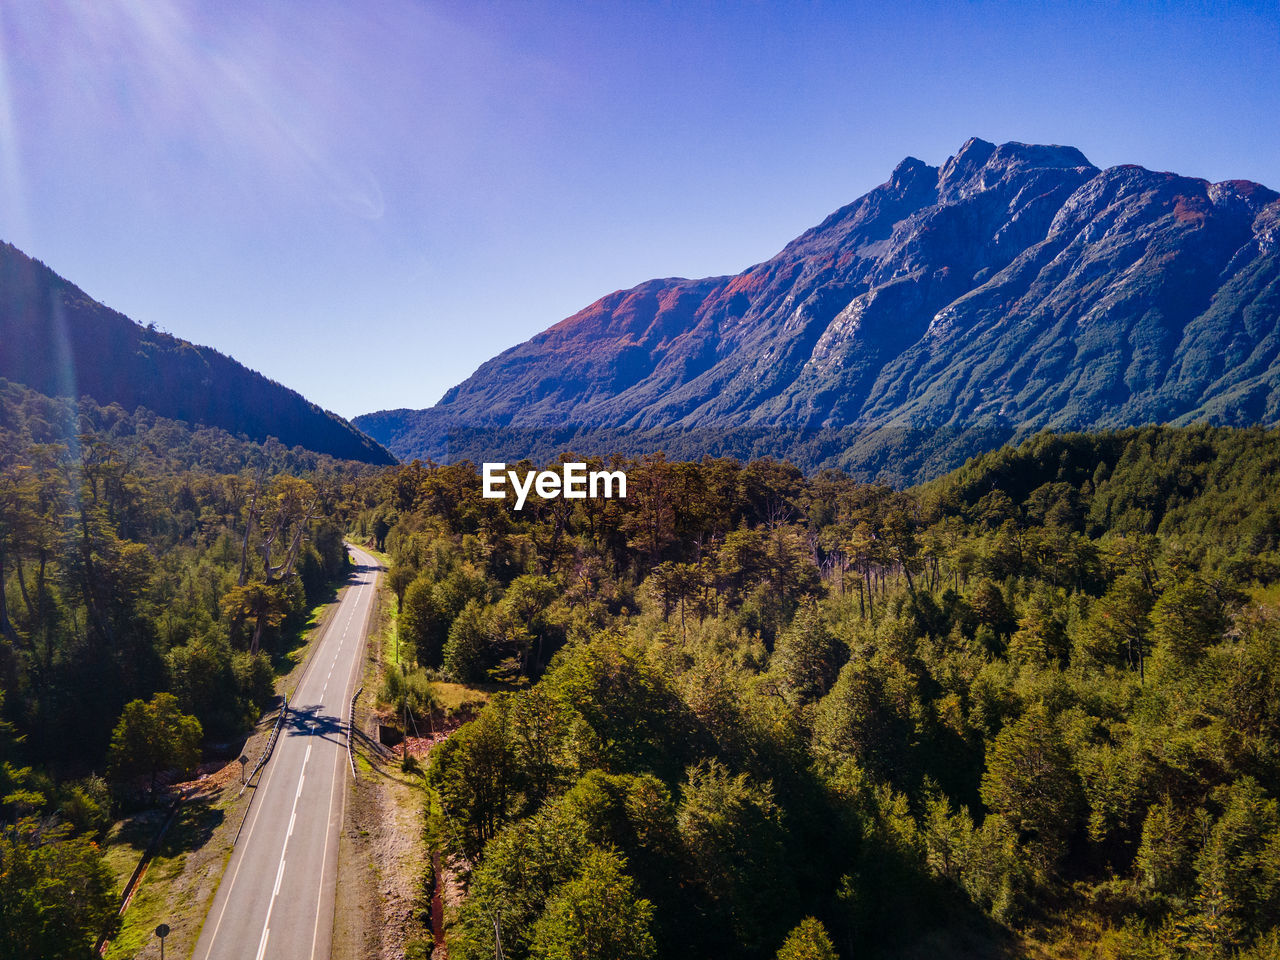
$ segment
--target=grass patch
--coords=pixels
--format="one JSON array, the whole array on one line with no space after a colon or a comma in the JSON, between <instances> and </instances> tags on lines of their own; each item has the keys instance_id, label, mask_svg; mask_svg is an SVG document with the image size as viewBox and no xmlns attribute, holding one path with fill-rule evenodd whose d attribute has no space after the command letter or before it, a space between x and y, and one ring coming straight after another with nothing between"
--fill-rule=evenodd
<instances>
[{"instance_id":1,"label":"grass patch","mask_svg":"<svg viewBox=\"0 0 1280 960\"><path fill-rule=\"evenodd\" d=\"M1280 606L1280 581L1264 587L1253 587L1246 592L1254 603L1260 606Z\"/></svg>"},{"instance_id":2,"label":"grass patch","mask_svg":"<svg viewBox=\"0 0 1280 960\"><path fill-rule=\"evenodd\" d=\"M178 957L190 955L232 850L234 794L233 790L220 797L194 799L183 805L160 845L123 918L122 928L105 953L108 960L158 955L158 942L153 933L159 922L168 924L173 932L166 944L166 956ZM159 825L149 813L119 825L107 857L113 868L123 872L122 887Z\"/></svg>"},{"instance_id":3,"label":"grass patch","mask_svg":"<svg viewBox=\"0 0 1280 960\"><path fill-rule=\"evenodd\" d=\"M430 689L436 700L445 711L451 713L457 711L464 703L487 703L490 698L491 691L477 686L444 681L432 681Z\"/></svg>"},{"instance_id":4,"label":"grass patch","mask_svg":"<svg viewBox=\"0 0 1280 960\"><path fill-rule=\"evenodd\" d=\"M167 816L167 811L161 807L143 811L116 822L107 834L104 845L104 859L115 878L117 889L122 892L147 847Z\"/></svg>"},{"instance_id":5,"label":"grass patch","mask_svg":"<svg viewBox=\"0 0 1280 960\"><path fill-rule=\"evenodd\" d=\"M372 644L381 663L385 665L402 664L399 654L400 648L397 640L398 630L398 612L393 595L383 587L379 593L379 600L371 628Z\"/></svg>"}]
</instances>

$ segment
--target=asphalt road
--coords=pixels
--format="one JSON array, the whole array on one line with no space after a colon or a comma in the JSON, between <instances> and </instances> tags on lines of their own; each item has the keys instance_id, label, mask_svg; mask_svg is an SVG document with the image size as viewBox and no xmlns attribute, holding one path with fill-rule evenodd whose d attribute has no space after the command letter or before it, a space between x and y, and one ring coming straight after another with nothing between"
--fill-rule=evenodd
<instances>
[{"instance_id":1,"label":"asphalt road","mask_svg":"<svg viewBox=\"0 0 1280 960\"><path fill-rule=\"evenodd\" d=\"M258 778L249 814L197 943L193 960L326 960L330 957L336 886L337 847L350 769L346 749L346 728L351 699L361 663L378 574L376 560L361 550L350 548L356 568L290 702L290 711L273 754Z\"/></svg>"}]
</instances>

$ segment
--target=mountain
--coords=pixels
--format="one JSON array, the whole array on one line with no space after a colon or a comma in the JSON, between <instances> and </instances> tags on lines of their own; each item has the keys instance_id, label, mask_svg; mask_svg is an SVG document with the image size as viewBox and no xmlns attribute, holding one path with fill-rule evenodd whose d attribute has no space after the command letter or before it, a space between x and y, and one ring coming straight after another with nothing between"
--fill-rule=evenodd
<instances>
[{"instance_id":1,"label":"mountain","mask_svg":"<svg viewBox=\"0 0 1280 960\"><path fill-rule=\"evenodd\" d=\"M163 417L218 428L259 442L273 436L288 447L298 446L338 458L380 464L395 463L393 456L346 421L211 348L199 346L137 323L93 300L80 289L10 244L0 244L0 376L51 396L88 396L101 405L116 403L129 411L144 407Z\"/></svg>"},{"instance_id":2,"label":"mountain","mask_svg":"<svg viewBox=\"0 0 1280 960\"><path fill-rule=\"evenodd\" d=\"M942 473L974 453L1035 432L1202 420L1225 424L1280 423L1280 203L1276 192L1248 180L1217 183L1126 165L1099 170L1076 148L969 140L939 168L907 157L885 182L794 240L773 258L732 277L654 280L610 295L487 362L431 409L385 411L356 418L354 422L402 458L481 459L543 458L569 446L580 453L639 452L661 448L680 457L703 453L786 456L807 469L839 465L861 476L905 482Z\"/></svg>"}]
</instances>

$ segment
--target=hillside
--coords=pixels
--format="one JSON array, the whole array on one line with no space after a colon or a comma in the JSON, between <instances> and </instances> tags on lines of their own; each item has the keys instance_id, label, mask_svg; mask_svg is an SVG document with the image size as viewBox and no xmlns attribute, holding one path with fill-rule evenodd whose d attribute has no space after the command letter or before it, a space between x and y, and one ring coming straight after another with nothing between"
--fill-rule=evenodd
<instances>
[{"instance_id":1,"label":"hillside","mask_svg":"<svg viewBox=\"0 0 1280 960\"><path fill-rule=\"evenodd\" d=\"M548 456L567 446L586 454L666 449L670 455L782 455L810 469L831 465L902 484L940 474L981 450L1038 432L1201 420L1232 425L1280 423L1280 203L1276 191L1245 180L1217 183L1125 165L1099 171L1074 147L989 143L973 138L939 168L909 157L879 186L791 242L778 255L733 277L655 280L612 294L486 363L429 410L381 411L354 421L399 456L446 460Z\"/></svg>"},{"instance_id":2,"label":"hillside","mask_svg":"<svg viewBox=\"0 0 1280 960\"><path fill-rule=\"evenodd\" d=\"M274 436L287 447L299 446L338 458L381 464L393 463L395 458L344 420L221 353L142 326L99 303L42 264L11 245L0 245L0 376L52 396L87 396L103 406L116 402L130 412L142 406L162 417L222 429L258 442Z\"/></svg>"},{"instance_id":3,"label":"hillside","mask_svg":"<svg viewBox=\"0 0 1280 960\"><path fill-rule=\"evenodd\" d=\"M453 960L493 958L496 916L507 959L559 956L547 943L625 943L628 949L575 954L633 958L819 958L1274 959L1280 918L1280 684L1280 563L1280 430L1193 426L1040 435L986 454L924 486L898 491L828 472L809 478L775 461L628 459L629 498L608 503L535 498L519 513L485 498L471 465L407 465L369 477L358 491L358 526L384 530L390 582L403 584L396 638L407 663L381 688L385 714L428 713L435 678L481 685L492 694L476 717L429 752L430 822L417 847L437 890L461 891L435 938Z\"/></svg>"}]
</instances>

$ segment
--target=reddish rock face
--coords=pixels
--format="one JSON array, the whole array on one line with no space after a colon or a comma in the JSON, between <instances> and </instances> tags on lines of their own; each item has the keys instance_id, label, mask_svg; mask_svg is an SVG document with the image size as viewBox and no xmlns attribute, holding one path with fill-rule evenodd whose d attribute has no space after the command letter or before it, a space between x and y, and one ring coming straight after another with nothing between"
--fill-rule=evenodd
<instances>
[{"instance_id":1,"label":"reddish rock face","mask_svg":"<svg viewBox=\"0 0 1280 960\"><path fill-rule=\"evenodd\" d=\"M1074 147L988 143L974 138L938 168L908 157L884 183L787 245L777 256L735 277L655 280L611 295L488 362L429 411L399 411L358 418L357 423L402 456L493 458L548 455L568 443L581 455L665 447L684 457L706 452L788 456L808 468L838 464L863 472L904 436L969 436L972 442L933 447L929 463L897 478L907 480L948 468L971 451L974 433L999 442L1046 428L1073 429L1205 418L1224 423L1280 422L1280 268L1275 241L1280 205L1276 192L1248 181L1208 182L1128 165L1099 171Z\"/></svg>"}]
</instances>

